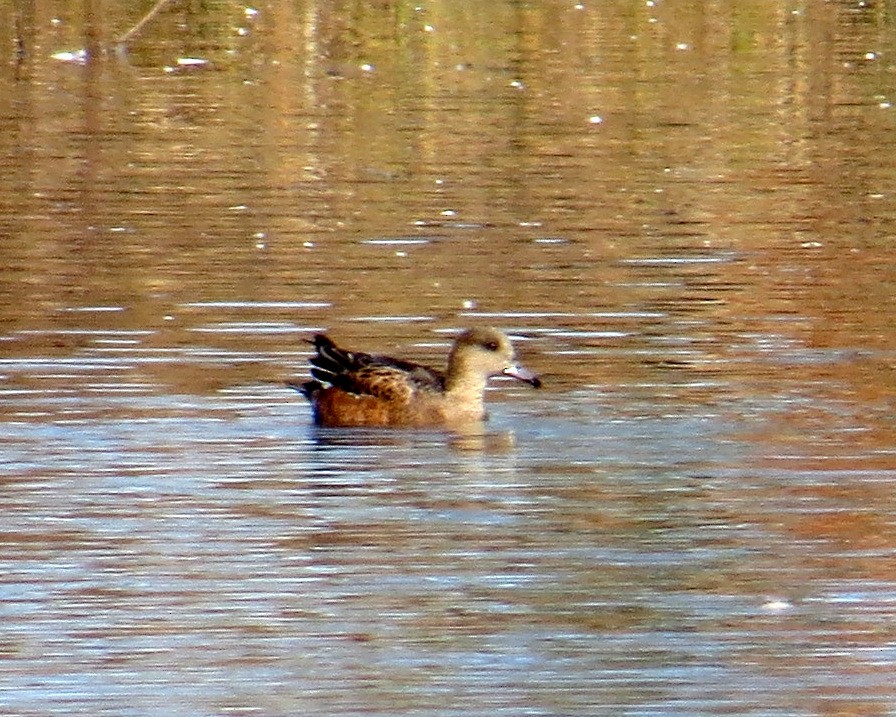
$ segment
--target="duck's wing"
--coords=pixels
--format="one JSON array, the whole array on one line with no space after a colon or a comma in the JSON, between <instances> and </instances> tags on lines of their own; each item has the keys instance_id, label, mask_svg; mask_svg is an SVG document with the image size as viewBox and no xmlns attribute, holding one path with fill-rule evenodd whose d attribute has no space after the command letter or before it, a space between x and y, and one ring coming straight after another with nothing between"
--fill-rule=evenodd
<instances>
[{"instance_id":1,"label":"duck's wing","mask_svg":"<svg viewBox=\"0 0 896 717\"><path fill-rule=\"evenodd\" d=\"M443 373L423 365L386 356L350 351L340 348L326 334L316 334L313 341L317 353L310 359L312 376L317 380L351 393L374 396L389 401L407 402L416 391L440 392L444 390L445 381Z\"/></svg>"}]
</instances>

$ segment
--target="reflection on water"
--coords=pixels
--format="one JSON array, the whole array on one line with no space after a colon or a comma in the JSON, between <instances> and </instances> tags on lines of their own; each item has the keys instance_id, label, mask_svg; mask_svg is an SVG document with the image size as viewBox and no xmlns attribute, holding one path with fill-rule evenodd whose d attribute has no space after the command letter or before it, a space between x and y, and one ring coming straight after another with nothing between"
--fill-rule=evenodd
<instances>
[{"instance_id":1,"label":"reflection on water","mask_svg":"<svg viewBox=\"0 0 896 717\"><path fill-rule=\"evenodd\" d=\"M0 68L0 513L0 711L11 714L80 712L98 715L195 714L891 715L896 637L893 283L893 16L883 4L757 2L748 10L700 4L382 3L369 7L275 1L251 8L218 2L166 9L135 34L124 53L101 53L146 11L125 3L20 3L0 35L17 56ZM511 331L524 361L546 379L541 393L496 380L488 393L492 420L477 433L323 430L311 426L308 406L282 382L303 372L311 333L325 328L350 345L437 363L458 328L489 323Z\"/></svg>"},{"instance_id":2,"label":"reflection on water","mask_svg":"<svg viewBox=\"0 0 896 717\"><path fill-rule=\"evenodd\" d=\"M886 510L894 471L798 467L795 456L760 455L737 421L703 409L663 416L643 403L631 417L583 393L554 411L549 400L537 403L501 402L483 450L458 450L443 435L424 433L316 431L301 420L303 411L270 389L212 399L139 399L147 418L24 420L7 422L3 585L6 705L15 712L42 704L89 705L93 712L144 714L164 694L178 712L259 710L265 713L392 711L404 705L441 715L445 691L460 712L521 710L534 704L540 714L585 714L610 704L620 709L719 713L734 703L765 713L809 714L860 689L864 708L884 715L892 695L892 512ZM812 459L824 461L829 450L820 444Z\"/></svg>"}]
</instances>

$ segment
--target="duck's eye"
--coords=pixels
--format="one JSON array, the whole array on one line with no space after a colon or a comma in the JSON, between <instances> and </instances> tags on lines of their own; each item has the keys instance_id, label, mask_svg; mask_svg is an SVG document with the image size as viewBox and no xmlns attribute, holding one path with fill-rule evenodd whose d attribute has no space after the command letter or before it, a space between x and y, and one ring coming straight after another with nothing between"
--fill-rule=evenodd
<instances>
[{"instance_id":1,"label":"duck's eye","mask_svg":"<svg viewBox=\"0 0 896 717\"><path fill-rule=\"evenodd\" d=\"M499 343L496 341L487 341L482 344L482 347L489 351L494 352L498 351L499 347Z\"/></svg>"}]
</instances>

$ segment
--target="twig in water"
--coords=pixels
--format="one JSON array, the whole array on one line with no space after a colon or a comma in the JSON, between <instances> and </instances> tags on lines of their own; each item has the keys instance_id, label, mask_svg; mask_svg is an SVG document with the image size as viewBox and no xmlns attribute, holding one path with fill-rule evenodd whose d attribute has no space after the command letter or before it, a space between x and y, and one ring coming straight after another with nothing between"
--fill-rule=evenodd
<instances>
[{"instance_id":1,"label":"twig in water","mask_svg":"<svg viewBox=\"0 0 896 717\"><path fill-rule=\"evenodd\" d=\"M154 6L129 30L120 36L115 42L116 47L120 47L128 43L134 37L141 32L145 25L149 23L164 7L175 0L158 0Z\"/></svg>"}]
</instances>

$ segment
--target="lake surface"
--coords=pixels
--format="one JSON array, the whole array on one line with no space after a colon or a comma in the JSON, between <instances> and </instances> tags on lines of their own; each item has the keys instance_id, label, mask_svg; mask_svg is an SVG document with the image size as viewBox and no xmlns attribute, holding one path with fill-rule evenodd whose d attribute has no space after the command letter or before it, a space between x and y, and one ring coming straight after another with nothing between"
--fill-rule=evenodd
<instances>
[{"instance_id":1,"label":"lake surface","mask_svg":"<svg viewBox=\"0 0 896 717\"><path fill-rule=\"evenodd\" d=\"M171 3L130 34L149 8L121 2L33 2L0 2L5 60L0 66L0 708L3 715L281 715L785 716L896 715L896 108L896 7L891 3L513 2ZM344 345L440 365L458 329L495 324L512 334L523 362L543 376L541 391L495 379L488 393L491 420L473 434L316 429L304 400L283 383L307 375L308 337L325 328Z\"/></svg>"}]
</instances>

